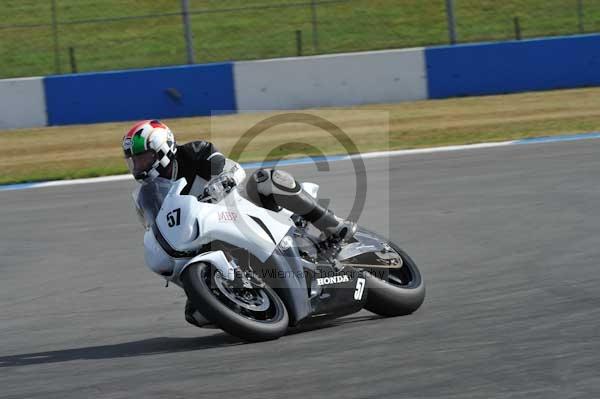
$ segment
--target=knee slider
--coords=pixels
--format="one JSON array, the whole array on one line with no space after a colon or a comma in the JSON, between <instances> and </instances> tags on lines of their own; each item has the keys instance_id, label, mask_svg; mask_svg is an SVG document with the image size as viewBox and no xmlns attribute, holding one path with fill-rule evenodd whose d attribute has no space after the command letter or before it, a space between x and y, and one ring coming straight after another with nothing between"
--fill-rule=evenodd
<instances>
[{"instance_id":1,"label":"knee slider","mask_svg":"<svg viewBox=\"0 0 600 399\"><path fill-rule=\"evenodd\" d=\"M284 171L264 168L266 169L260 169L254 172L246 185L247 195L253 202L270 210L279 211L282 207L290 209L290 206L298 200L294 199L302 192L302 186L294 179L292 175Z\"/></svg>"},{"instance_id":2,"label":"knee slider","mask_svg":"<svg viewBox=\"0 0 600 399\"><path fill-rule=\"evenodd\" d=\"M255 171L248 180L246 184L246 192L249 199L256 204L267 209L278 212L282 209L276 202L273 193L272 169L266 169L262 168Z\"/></svg>"}]
</instances>

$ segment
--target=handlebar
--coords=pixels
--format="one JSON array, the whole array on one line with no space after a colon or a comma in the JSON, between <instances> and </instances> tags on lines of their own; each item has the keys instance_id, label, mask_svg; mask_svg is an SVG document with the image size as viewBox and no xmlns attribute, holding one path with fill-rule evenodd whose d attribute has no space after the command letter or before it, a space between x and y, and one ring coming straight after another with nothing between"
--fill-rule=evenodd
<instances>
[{"instance_id":1,"label":"handlebar","mask_svg":"<svg viewBox=\"0 0 600 399\"><path fill-rule=\"evenodd\" d=\"M218 201L225 197L236 185L234 178L230 174L225 174L216 177L212 179L207 183L201 196L199 200L204 202L212 200Z\"/></svg>"}]
</instances>

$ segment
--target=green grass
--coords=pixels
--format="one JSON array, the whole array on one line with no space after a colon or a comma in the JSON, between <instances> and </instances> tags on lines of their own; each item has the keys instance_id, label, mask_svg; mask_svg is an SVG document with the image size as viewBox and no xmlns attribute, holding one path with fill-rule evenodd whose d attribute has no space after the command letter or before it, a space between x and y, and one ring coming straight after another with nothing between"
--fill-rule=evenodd
<instances>
[{"instance_id":1,"label":"green grass","mask_svg":"<svg viewBox=\"0 0 600 399\"><path fill-rule=\"evenodd\" d=\"M600 124L600 88L581 89L515 94L362 106L345 109L322 109L314 112L339 126L350 138L360 152L478 143L542 136L597 131ZM122 136L130 126L129 121L91 125L80 125L0 131L0 148L4 149L0 161L0 184L33 181L88 177L127 173L120 145ZM250 142L239 161L261 161L274 156L278 157L345 153L342 145L320 129L303 124L287 124L271 128L268 134L260 136ZM203 138L214 142L223 153L228 155L244 133L258 122L272 115L259 113L230 115L211 118L201 117L166 120L180 143ZM306 143L301 148L290 143ZM271 153L276 148L282 149L275 154Z\"/></svg>"},{"instance_id":2,"label":"green grass","mask_svg":"<svg viewBox=\"0 0 600 399\"><path fill-rule=\"evenodd\" d=\"M192 12L205 10L210 12L191 15L197 62L209 62L291 56L296 54L295 30L303 31L303 54L328 53L442 44L448 42L444 0L348 0L317 5L318 48L313 47L311 8L307 5L285 7L281 5L300 4L305 0L191 0ZM59 64L62 73L70 71L68 48L74 47L79 72L185 64L185 49L180 15L160 16L129 20L75 23L79 21L143 15L178 14L179 0L56 0L57 5ZM460 0L455 2L459 42L465 42L509 39L514 37L513 18L519 16L524 38L579 33L576 0L505 0ZM35 76L55 73L51 0L2 0L0 15L0 77ZM586 32L600 31L600 0L584 0L584 27ZM42 25L33 27L5 27L10 25Z\"/></svg>"}]
</instances>

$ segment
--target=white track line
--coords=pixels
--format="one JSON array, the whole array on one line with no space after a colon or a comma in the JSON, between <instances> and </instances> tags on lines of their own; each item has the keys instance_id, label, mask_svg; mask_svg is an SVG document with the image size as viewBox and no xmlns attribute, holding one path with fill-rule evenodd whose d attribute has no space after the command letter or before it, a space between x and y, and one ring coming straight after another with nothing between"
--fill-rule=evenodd
<instances>
[{"instance_id":1,"label":"white track line","mask_svg":"<svg viewBox=\"0 0 600 399\"><path fill-rule=\"evenodd\" d=\"M418 149L400 150L388 151L372 152L350 156L347 158L356 158L369 159L376 158L400 156L418 154L423 154L443 152L461 151L468 150L488 148L508 146L516 144L517 141L506 141L502 142L498 142L462 145L448 146L425 148Z\"/></svg>"},{"instance_id":2,"label":"white track line","mask_svg":"<svg viewBox=\"0 0 600 399\"><path fill-rule=\"evenodd\" d=\"M509 141L486 143L462 145L436 147L417 149L386 151L373 152L344 156L338 156L332 155L328 162L334 162L359 158L366 159L370 159L390 157L419 154L423 154L469 150L491 148L532 143L543 143L560 142L568 140L575 140L600 138L599 133L592 133L588 135L579 135L547 137L536 139L515 140ZM15 184L0 186L0 191L7 191L28 189L35 188L63 186L109 182L129 180L133 180L132 176L128 174L126 175L120 175L92 178L52 181L44 182ZM301 164L312 162L311 158L300 158L296 160L286 160L286 165ZM257 162L252 162L244 165L257 165Z\"/></svg>"}]
</instances>

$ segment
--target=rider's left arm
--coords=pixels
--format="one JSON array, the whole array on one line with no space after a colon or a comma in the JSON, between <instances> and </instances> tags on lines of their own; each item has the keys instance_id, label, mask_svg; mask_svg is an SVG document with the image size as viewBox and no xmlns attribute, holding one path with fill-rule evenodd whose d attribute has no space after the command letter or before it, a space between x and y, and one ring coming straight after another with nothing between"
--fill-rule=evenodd
<instances>
[{"instance_id":1,"label":"rider's left arm","mask_svg":"<svg viewBox=\"0 0 600 399\"><path fill-rule=\"evenodd\" d=\"M196 174L206 181L209 181L218 176L228 175L234 180L236 184L240 184L245 178L245 172L241 166L236 162L227 158L217 149L215 145L207 141L198 141L184 145L184 150L188 152L189 156L193 159Z\"/></svg>"},{"instance_id":2,"label":"rider's left arm","mask_svg":"<svg viewBox=\"0 0 600 399\"><path fill-rule=\"evenodd\" d=\"M245 180L246 174L244 170L240 164L226 157L225 163L222 174L227 174L232 178L236 185L240 184Z\"/></svg>"}]
</instances>

